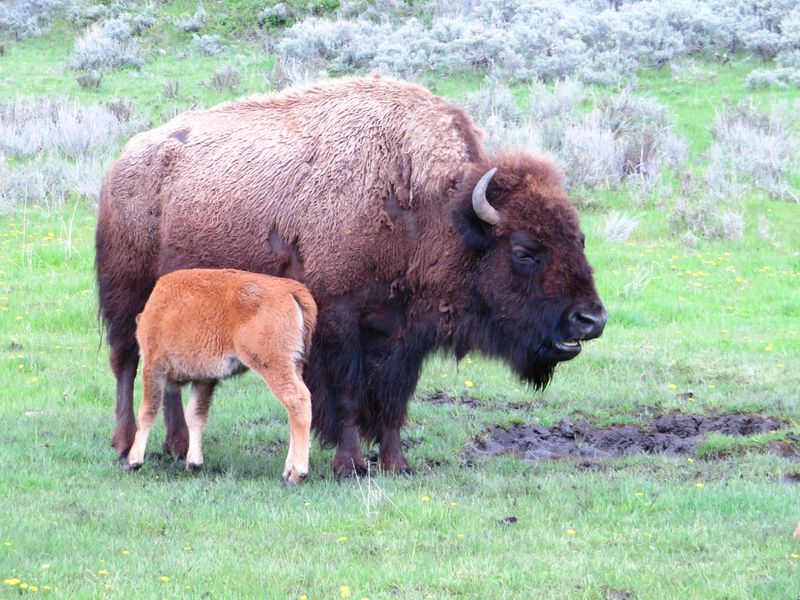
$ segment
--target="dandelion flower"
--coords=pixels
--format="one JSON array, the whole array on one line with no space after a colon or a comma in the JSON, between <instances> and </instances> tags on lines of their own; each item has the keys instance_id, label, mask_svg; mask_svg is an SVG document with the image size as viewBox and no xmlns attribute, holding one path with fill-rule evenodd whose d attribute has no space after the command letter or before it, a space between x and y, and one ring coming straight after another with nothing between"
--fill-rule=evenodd
<instances>
[{"instance_id":1,"label":"dandelion flower","mask_svg":"<svg viewBox=\"0 0 800 600\"><path fill-rule=\"evenodd\" d=\"M694 459L690 457L686 459L688 463L693 463L694 461Z\"/></svg>"},{"instance_id":2,"label":"dandelion flower","mask_svg":"<svg viewBox=\"0 0 800 600\"><path fill-rule=\"evenodd\" d=\"M39 590L38 586L34 585L32 585L29 587L29 591L33 592L37 592Z\"/></svg>"},{"instance_id":3,"label":"dandelion flower","mask_svg":"<svg viewBox=\"0 0 800 600\"><path fill-rule=\"evenodd\" d=\"M425 503L430 501L431 500L429 496L426 495L421 498L421 501Z\"/></svg>"},{"instance_id":4,"label":"dandelion flower","mask_svg":"<svg viewBox=\"0 0 800 600\"><path fill-rule=\"evenodd\" d=\"M458 503L456 502L451 502L450 505L451 508L455 508L458 507Z\"/></svg>"},{"instance_id":5,"label":"dandelion flower","mask_svg":"<svg viewBox=\"0 0 800 600\"><path fill-rule=\"evenodd\" d=\"M19 589L26 590L24 589L28 589L29 585L29 584L26 583L22 583L19 585Z\"/></svg>"},{"instance_id":6,"label":"dandelion flower","mask_svg":"<svg viewBox=\"0 0 800 600\"><path fill-rule=\"evenodd\" d=\"M188 546L184 546L186 547L183 547L183 551L189 553L187 552L192 552L192 547Z\"/></svg>"},{"instance_id":7,"label":"dandelion flower","mask_svg":"<svg viewBox=\"0 0 800 600\"><path fill-rule=\"evenodd\" d=\"M457 534L456 533L456 538L459 539L464 539L465 535L461 533Z\"/></svg>"},{"instance_id":8,"label":"dandelion flower","mask_svg":"<svg viewBox=\"0 0 800 600\"><path fill-rule=\"evenodd\" d=\"M51 589L51 587L47 585L43 585L45 586L42 586L42 590L46 591L50 591Z\"/></svg>"},{"instance_id":9,"label":"dandelion flower","mask_svg":"<svg viewBox=\"0 0 800 600\"><path fill-rule=\"evenodd\" d=\"M666 387L673 390L677 388L677 385L672 383L671 383Z\"/></svg>"},{"instance_id":10,"label":"dandelion flower","mask_svg":"<svg viewBox=\"0 0 800 600\"><path fill-rule=\"evenodd\" d=\"M99 569L97 573L102 576L104 576L108 575L108 571L104 569L101 569L100 571Z\"/></svg>"},{"instance_id":11,"label":"dandelion flower","mask_svg":"<svg viewBox=\"0 0 800 600\"><path fill-rule=\"evenodd\" d=\"M308 600L308 599L307 595L301 595L298 600Z\"/></svg>"},{"instance_id":12,"label":"dandelion flower","mask_svg":"<svg viewBox=\"0 0 800 600\"><path fill-rule=\"evenodd\" d=\"M51 563L43 563L42 565L41 563L41 568L44 569L49 569L51 565L49 564Z\"/></svg>"},{"instance_id":13,"label":"dandelion flower","mask_svg":"<svg viewBox=\"0 0 800 600\"><path fill-rule=\"evenodd\" d=\"M577 532L573 529L569 529L565 531L568 536L574 536L576 533Z\"/></svg>"},{"instance_id":14,"label":"dandelion flower","mask_svg":"<svg viewBox=\"0 0 800 600\"><path fill-rule=\"evenodd\" d=\"M700 489L704 487L704 484L702 482L698 482L694 484L696 488Z\"/></svg>"},{"instance_id":15,"label":"dandelion flower","mask_svg":"<svg viewBox=\"0 0 800 600\"><path fill-rule=\"evenodd\" d=\"M160 579L162 583L166 583L169 582L169 577L165 575L163 576L161 576Z\"/></svg>"},{"instance_id":16,"label":"dandelion flower","mask_svg":"<svg viewBox=\"0 0 800 600\"><path fill-rule=\"evenodd\" d=\"M340 595L342 598L346 598L350 597L351 593L350 587L345 585L340 587Z\"/></svg>"},{"instance_id":17,"label":"dandelion flower","mask_svg":"<svg viewBox=\"0 0 800 600\"><path fill-rule=\"evenodd\" d=\"M343 543L347 541L348 539L348 537L346 536L342 536L338 538L337 542L339 543Z\"/></svg>"},{"instance_id":18,"label":"dandelion flower","mask_svg":"<svg viewBox=\"0 0 800 600\"><path fill-rule=\"evenodd\" d=\"M474 387L474 382L470 380L467 380L464 382L466 387L470 388Z\"/></svg>"},{"instance_id":19,"label":"dandelion flower","mask_svg":"<svg viewBox=\"0 0 800 600\"><path fill-rule=\"evenodd\" d=\"M642 497L644 495L643 492L635 492L635 496L640 497Z\"/></svg>"},{"instance_id":20,"label":"dandelion flower","mask_svg":"<svg viewBox=\"0 0 800 600\"><path fill-rule=\"evenodd\" d=\"M129 556L130 552L129 550L125 549L121 551L121 554L124 556Z\"/></svg>"},{"instance_id":21,"label":"dandelion flower","mask_svg":"<svg viewBox=\"0 0 800 600\"><path fill-rule=\"evenodd\" d=\"M21 583L21 580L17 578L8 578L10 579L5 579L3 582L4 585L9 586L16 586Z\"/></svg>"}]
</instances>

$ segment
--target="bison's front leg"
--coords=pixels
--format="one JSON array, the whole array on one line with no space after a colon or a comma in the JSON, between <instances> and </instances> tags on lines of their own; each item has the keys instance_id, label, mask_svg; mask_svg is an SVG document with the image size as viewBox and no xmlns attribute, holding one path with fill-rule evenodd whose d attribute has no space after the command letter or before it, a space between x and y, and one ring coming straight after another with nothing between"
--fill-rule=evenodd
<instances>
[{"instance_id":1,"label":"bison's front leg","mask_svg":"<svg viewBox=\"0 0 800 600\"><path fill-rule=\"evenodd\" d=\"M406 460L402 448L400 431L405 422L408 403L419 378L424 358L428 350L428 345L422 340L407 332L398 336L399 342L392 349L390 354L377 368L375 372L367 374L370 385L369 394L380 407L381 420L379 457L381 468L386 472L396 474L411 474L413 471Z\"/></svg>"},{"instance_id":2,"label":"bison's front leg","mask_svg":"<svg viewBox=\"0 0 800 600\"><path fill-rule=\"evenodd\" d=\"M353 424L343 426L339 439L336 452L332 464L332 469L338 478L348 477L353 475L364 476L367 472L367 465L362 453L359 441L359 435L357 426Z\"/></svg>"},{"instance_id":3,"label":"bison's front leg","mask_svg":"<svg viewBox=\"0 0 800 600\"><path fill-rule=\"evenodd\" d=\"M381 468L386 472L394 474L412 474L413 471L405 459L402 448L399 428L392 428L384 427L382 431L381 437L379 457Z\"/></svg>"}]
</instances>

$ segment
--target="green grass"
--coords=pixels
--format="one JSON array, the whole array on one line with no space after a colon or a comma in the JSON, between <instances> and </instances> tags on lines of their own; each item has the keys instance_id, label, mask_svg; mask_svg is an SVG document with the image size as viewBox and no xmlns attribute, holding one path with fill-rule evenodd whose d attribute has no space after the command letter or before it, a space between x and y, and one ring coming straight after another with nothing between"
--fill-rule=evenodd
<instances>
[{"instance_id":1,"label":"green grass","mask_svg":"<svg viewBox=\"0 0 800 600\"><path fill-rule=\"evenodd\" d=\"M457 365L450 357L434 356L428 361L403 433L417 475L337 483L328 468L333 452L313 446L311 480L292 490L279 481L289 433L283 409L252 374L225 383L217 394L206 436L204 472L184 473L181 464L157 457L164 431L159 423L150 442L151 458L138 474L123 475L107 442L113 427L113 382L96 313L92 242L96 216L88 206L69 204L59 211L27 206L0 219L0 579L17 579L63 598L137 597L338 598L346 585L354 598L624 598L795 598L800 591L800 544L790 536L800 516L797 487L780 481L798 468L796 461L770 453L768 443L800 425L800 215L796 204L750 200L745 205L748 226L743 241L704 242L688 251L669 233L664 210L643 208L641 226L626 245L607 244L596 232L603 219L599 211L583 214L588 255L610 318L604 337L587 345L578 359L560 366L550 387L538 394L519 384L504 365L472 355ZM583 416L601 424L637 422L645 411L757 411L787 420L786 430L749 439L710 437L691 459L644 455L600 463L600 471L586 470L573 460L528 463L511 455L464 461L464 451L490 424L551 423ZM243 92L262 90L273 59L241 41L226 57L178 59L179 42L165 34L164 55L150 60L143 70L108 73L98 93L82 91L64 66L71 53L70 29L63 24L51 36L11 45L2 61L0 96L70 94L85 103L126 96L156 124L176 107L207 105L229 97L206 86L215 68L228 61L243 69ZM680 84L667 69L641 74L640 89L667 104L695 153L708 145L707 129L722 98L740 101L747 65L702 67L719 72L713 81ZM423 398L436 391L479 398L480 408L427 403ZM480 85L479 77L439 80L437 92L453 97ZM628 206L624 192L596 194L597 211ZM169 102L160 95L166 81L178 81L183 97ZM755 227L758 214L770 221L771 241L761 240ZM780 101L787 92L757 91L759 102ZM0 598L18 597L19 587L3 585ZM499 523L512 515L516 524Z\"/></svg>"}]
</instances>

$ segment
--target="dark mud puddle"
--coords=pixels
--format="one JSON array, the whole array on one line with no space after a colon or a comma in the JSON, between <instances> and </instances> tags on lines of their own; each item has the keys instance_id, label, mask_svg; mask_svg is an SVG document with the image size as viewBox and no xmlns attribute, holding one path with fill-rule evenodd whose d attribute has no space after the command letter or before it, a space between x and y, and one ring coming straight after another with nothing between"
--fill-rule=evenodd
<instances>
[{"instance_id":1,"label":"dark mud puddle","mask_svg":"<svg viewBox=\"0 0 800 600\"><path fill-rule=\"evenodd\" d=\"M468 456L494 455L510 452L531 460L558 458L572 456L586 458L607 458L642 453L677 455L689 455L709 433L715 433L736 436L747 436L781 429L785 424L778 419L754 414L711 414L707 415L672 413L655 418L643 425L620 425L596 428L584 420L573 423L568 419L550 428L534 425L515 425L507 429L499 426L491 427L484 438L476 440Z\"/></svg>"}]
</instances>

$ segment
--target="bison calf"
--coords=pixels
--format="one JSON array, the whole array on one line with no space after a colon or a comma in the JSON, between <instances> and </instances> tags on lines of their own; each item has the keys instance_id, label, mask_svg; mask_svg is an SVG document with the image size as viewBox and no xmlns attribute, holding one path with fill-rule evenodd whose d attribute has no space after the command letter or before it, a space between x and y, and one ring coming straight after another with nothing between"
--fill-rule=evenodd
<instances>
[{"instance_id":1,"label":"bison calf","mask_svg":"<svg viewBox=\"0 0 800 600\"><path fill-rule=\"evenodd\" d=\"M128 469L136 469L142 465L148 436L165 392L192 381L192 392L186 415L189 432L189 445L186 461L187 468L202 467L202 433L206 423L213 390L218 380L251 369L258 373L287 410L290 424L290 442L283 475L290 483L297 483L308 474L311 409L310 394L301 376L317 319L317 307L308 289L295 281L235 270L191 269L172 272L159 279L137 321L136 335L143 361L143 396L139 411L139 428L128 456Z\"/></svg>"}]
</instances>

